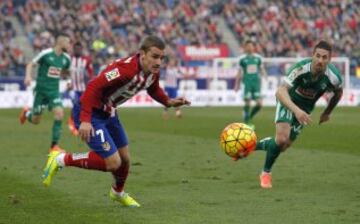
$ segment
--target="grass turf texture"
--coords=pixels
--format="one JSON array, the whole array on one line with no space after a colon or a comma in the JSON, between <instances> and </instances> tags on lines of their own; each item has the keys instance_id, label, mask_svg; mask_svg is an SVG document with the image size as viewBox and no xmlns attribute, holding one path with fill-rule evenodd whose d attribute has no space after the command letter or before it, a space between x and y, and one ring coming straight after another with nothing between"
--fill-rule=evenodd
<instances>
[{"instance_id":1,"label":"grass turf texture","mask_svg":"<svg viewBox=\"0 0 360 224\"><path fill-rule=\"evenodd\" d=\"M136 223L251 223L360 223L360 217L360 153L359 149L360 139L360 108L336 108L330 122L320 126L316 125L322 108L317 109L312 116L314 123L305 128L295 144L285 153L280 156L273 170L273 189L267 190L259 189L258 176L263 165L265 152L256 152L245 159L234 162L221 151L219 145L219 136L221 131L228 123L241 121L242 109L235 107L227 108L186 108L182 119L171 118L166 121L161 119L162 110L158 108L146 109L120 109L119 114L129 136L132 159L131 173L125 189L143 205L140 209L126 209L109 200L108 193L112 179L110 174L73 168L66 168L58 173L50 187L46 188L41 185L41 171L45 163L50 137L52 118L51 113L45 113L41 124L37 126L27 124L20 126L17 120L19 110L0 110L0 156L0 223ZM274 135L274 108L264 108L257 116L254 121L258 138ZM72 152L86 151L85 145L70 135L64 122L61 146Z\"/></svg>"}]
</instances>

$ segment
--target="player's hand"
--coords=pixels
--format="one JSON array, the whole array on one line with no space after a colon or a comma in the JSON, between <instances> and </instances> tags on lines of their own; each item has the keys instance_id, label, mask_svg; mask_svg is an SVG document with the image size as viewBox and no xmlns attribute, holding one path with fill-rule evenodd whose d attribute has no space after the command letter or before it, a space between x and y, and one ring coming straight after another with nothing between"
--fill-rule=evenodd
<instances>
[{"instance_id":1,"label":"player's hand","mask_svg":"<svg viewBox=\"0 0 360 224\"><path fill-rule=\"evenodd\" d=\"M69 81L66 85L66 89L69 91L73 89L73 84L70 82Z\"/></svg>"},{"instance_id":2,"label":"player's hand","mask_svg":"<svg viewBox=\"0 0 360 224\"><path fill-rule=\"evenodd\" d=\"M79 129L79 135L82 140L88 142L90 141L91 136L92 136L96 135L94 134L94 130L91 124L92 123L86 122L81 122Z\"/></svg>"},{"instance_id":3,"label":"player's hand","mask_svg":"<svg viewBox=\"0 0 360 224\"><path fill-rule=\"evenodd\" d=\"M171 99L168 101L168 105L171 107L178 107L184 105L190 105L191 103L191 102L187 100L183 97L177 97L179 98Z\"/></svg>"},{"instance_id":4,"label":"player's hand","mask_svg":"<svg viewBox=\"0 0 360 224\"><path fill-rule=\"evenodd\" d=\"M24 85L26 86L30 86L32 81L32 79L33 78L29 77L26 76L24 80Z\"/></svg>"},{"instance_id":5,"label":"player's hand","mask_svg":"<svg viewBox=\"0 0 360 224\"><path fill-rule=\"evenodd\" d=\"M322 113L320 117L319 124L321 124L330 120L330 114L324 113Z\"/></svg>"},{"instance_id":6,"label":"player's hand","mask_svg":"<svg viewBox=\"0 0 360 224\"><path fill-rule=\"evenodd\" d=\"M295 112L296 119L298 120L301 125L307 125L311 123L312 121L310 115L308 114L304 111L300 109L299 110Z\"/></svg>"}]
</instances>

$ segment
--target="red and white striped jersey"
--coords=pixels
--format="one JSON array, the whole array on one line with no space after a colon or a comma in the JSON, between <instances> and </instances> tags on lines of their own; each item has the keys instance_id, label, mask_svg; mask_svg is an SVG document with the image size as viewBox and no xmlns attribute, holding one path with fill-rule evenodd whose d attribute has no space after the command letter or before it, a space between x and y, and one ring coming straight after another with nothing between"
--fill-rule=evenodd
<instances>
[{"instance_id":1,"label":"red and white striped jersey","mask_svg":"<svg viewBox=\"0 0 360 224\"><path fill-rule=\"evenodd\" d=\"M83 122L91 122L92 109L103 109L107 111L123 103L135 95L143 89L146 89L148 93L153 99L166 106L169 99L159 85L159 73L145 75L140 64L139 54L126 58L117 60L110 64L97 76L89 82L87 87L81 98L81 107L80 120Z\"/></svg>"},{"instance_id":2,"label":"red and white striped jersey","mask_svg":"<svg viewBox=\"0 0 360 224\"><path fill-rule=\"evenodd\" d=\"M91 80L94 75L93 72L93 68L90 57L82 56L78 57L72 56L71 59L71 64L70 68L71 80L73 90L78 91L85 91L86 85L89 80Z\"/></svg>"}]
</instances>

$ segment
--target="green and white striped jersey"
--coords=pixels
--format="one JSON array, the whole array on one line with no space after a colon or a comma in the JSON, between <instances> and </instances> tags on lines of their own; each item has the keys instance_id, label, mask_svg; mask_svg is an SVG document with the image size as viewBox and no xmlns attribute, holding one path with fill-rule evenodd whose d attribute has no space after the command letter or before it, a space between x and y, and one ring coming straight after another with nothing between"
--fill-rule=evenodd
<instances>
[{"instance_id":1,"label":"green and white striped jersey","mask_svg":"<svg viewBox=\"0 0 360 224\"><path fill-rule=\"evenodd\" d=\"M71 62L70 56L66 53L62 53L61 55L57 55L54 50L54 49L50 48L41 51L35 58L33 58L32 62L38 64L39 66L37 74L35 91L59 91L59 83L61 71L69 69Z\"/></svg>"},{"instance_id":2,"label":"green and white striped jersey","mask_svg":"<svg viewBox=\"0 0 360 224\"><path fill-rule=\"evenodd\" d=\"M311 68L312 58L307 58L293 65L289 70L286 77L284 79L285 82L291 86L289 93L291 98L294 103L302 109L309 113L314 109L315 104L320 97L326 92L330 92L343 87L343 79L339 71L333 64L329 63L326 69L324 74L320 76L317 80L312 80L310 69Z\"/></svg>"}]
</instances>

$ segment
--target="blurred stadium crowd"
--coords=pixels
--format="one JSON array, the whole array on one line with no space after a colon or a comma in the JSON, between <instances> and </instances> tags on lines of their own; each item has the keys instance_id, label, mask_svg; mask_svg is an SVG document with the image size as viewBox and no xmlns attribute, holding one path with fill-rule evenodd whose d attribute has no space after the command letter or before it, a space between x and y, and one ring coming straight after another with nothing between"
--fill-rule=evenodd
<instances>
[{"instance_id":1,"label":"blurred stadium crowd","mask_svg":"<svg viewBox=\"0 0 360 224\"><path fill-rule=\"evenodd\" d=\"M360 0L300 0L269 1L261 0L209 0L205 1L195 0L145 0L119 1L112 0L96 1L42 0L15 0L11 1L3 0L0 4L0 76L23 75L26 61L22 47L15 44L14 39L20 35L24 35L34 53L53 45L55 33L62 32L68 33L73 41L80 41L87 46L88 54L92 56L95 70L101 66L109 58L126 56L136 51L139 42L145 34L155 33L163 38L169 46L169 54L177 56L176 48L178 44L193 45L207 45L227 43L222 33L218 31L218 24L214 18L222 17L239 43L249 38L258 41L258 52L266 57L281 56L308 56L314 43L320 39L330 40L334 46L335 56L346 56L351 58L352 69L360 65L360 11ZM11 18L15 18L21 26L22 33L17 33Z\"/></svg>"}]
</instances>

